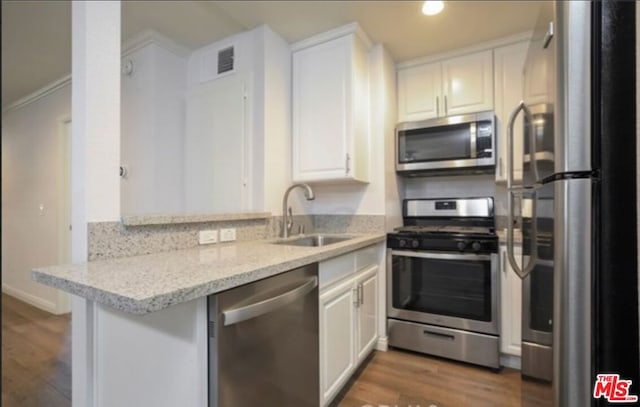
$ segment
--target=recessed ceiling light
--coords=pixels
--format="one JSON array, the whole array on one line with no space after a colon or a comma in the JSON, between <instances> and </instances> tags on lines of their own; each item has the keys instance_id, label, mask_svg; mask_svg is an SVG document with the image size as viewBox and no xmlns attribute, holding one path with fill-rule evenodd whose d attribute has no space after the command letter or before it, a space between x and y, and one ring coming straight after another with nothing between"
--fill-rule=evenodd
<instances>
[{"instance_id":1,"label":"recessed ceiling light","mask_svg":"<svg viewBox=\"0 0 640 407\"><path fill-rule=\"evenodd\" d=\"M439 13L443 10L444 6L444 2L443 1L431 0L426 0L423 5L422 10L423 14L428 15L435 15Z\"/></svg>"}]
</instances>

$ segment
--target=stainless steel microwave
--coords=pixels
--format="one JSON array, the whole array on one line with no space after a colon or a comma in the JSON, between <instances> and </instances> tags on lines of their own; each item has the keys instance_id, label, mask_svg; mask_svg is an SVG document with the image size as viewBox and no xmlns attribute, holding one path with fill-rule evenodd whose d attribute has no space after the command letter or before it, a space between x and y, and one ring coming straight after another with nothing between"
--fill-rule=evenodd
<instances>
[{"instance_id":1,"label":"stainless steel microwave","mask_svg":"<svg viewBox=\"0 0 640 407\"><path fill-rule=\"evenodd\" d=\"M495 168L496 157L495 126L495 116L493 111L428 120L417 122L400 123L396 128L396 171L399 175L410 176L426 176L437 175L492 172Z\"/></svg>"}]
</instances>

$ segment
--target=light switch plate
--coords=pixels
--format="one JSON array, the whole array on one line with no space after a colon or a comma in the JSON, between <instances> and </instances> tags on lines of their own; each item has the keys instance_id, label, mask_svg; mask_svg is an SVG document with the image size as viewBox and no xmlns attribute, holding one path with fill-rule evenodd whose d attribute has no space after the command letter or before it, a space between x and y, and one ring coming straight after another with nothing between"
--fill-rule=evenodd
<instances>
[{"instance_id":1,"label":"light switch plate","mask_svg":"<svg viewBox=\"0 0 640 407\"><path fill-rule=\"evenodd\" d=\"M220 232L220 241L222 242L235 241L236 239L236 229L234 228L229 228L227 229L221 229Z\"/></svg>"},{"instance_id":2,"label":"light switch plate","mask_svg":"<svg viewBox=\"0 0 640 407\"><path fill-rule=\"evenodd\" d=\"M200 245L217 243L218 239L218 231L216 230L202 230L204 231L199 231L199 243Z\"/></svg>"}]
</instances>

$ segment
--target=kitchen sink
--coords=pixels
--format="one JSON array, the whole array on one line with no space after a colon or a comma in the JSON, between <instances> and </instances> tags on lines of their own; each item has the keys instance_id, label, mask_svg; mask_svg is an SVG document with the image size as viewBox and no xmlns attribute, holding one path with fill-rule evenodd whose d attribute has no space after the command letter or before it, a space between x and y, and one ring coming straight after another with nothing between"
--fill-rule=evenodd
<instances>
[{"instance_id":1,"label":"kitchen sink","mask_svg":"<svg viewBox=\"0 0 640 407\"><path fill-rule=\"evenodd\" d=\"M348 235L341 236L333 235L315 234L313 235L309 235L298 237L291 239L283 240L274 242L274 244L295 246L314 247L320 247L345 241L354 238L353 236L346 236Z\"/></svg>"}]
</instances>

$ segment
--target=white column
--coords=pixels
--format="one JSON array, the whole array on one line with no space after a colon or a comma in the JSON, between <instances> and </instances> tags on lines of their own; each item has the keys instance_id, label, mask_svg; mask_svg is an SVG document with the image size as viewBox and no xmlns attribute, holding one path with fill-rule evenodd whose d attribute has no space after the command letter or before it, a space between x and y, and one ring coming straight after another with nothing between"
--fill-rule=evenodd
<instances>
[{"instance_id":1,"label":"white column","mask_svg":"<svg viewBox=\"0 0 640 407\"><path fill-rule=\"evenodd\" d=\"M119 168L120 142L120 38L121 22L119 1L73 1L72 6L72 224L72 262L87 261L87 222L119 220L120 192ZM93 336L94 308L91 302L74 296L72 306L72 405L77 406L94 406L94 340Z\"/></svg>"}]
</instances>

